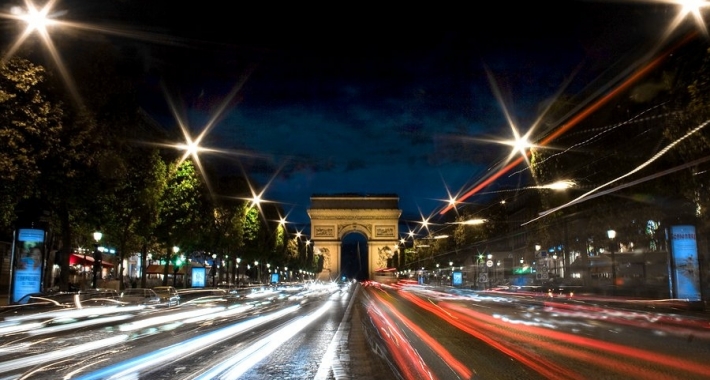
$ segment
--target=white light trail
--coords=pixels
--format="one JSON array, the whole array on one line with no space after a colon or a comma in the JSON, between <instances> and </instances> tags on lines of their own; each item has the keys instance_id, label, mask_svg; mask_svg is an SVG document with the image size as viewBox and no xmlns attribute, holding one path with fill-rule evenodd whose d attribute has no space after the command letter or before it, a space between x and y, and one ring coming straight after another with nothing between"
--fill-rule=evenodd
<instances>
[{"instance_id":1,"label":"white light trail","mask_svg":"<svg viewBox=\"0 0 710 380\"><path fill-rule=\"evenodd\" d=\"M155 368L184 356L188 353L194 354L215 344L231 338L236 335L260 325L280 318L297 310L301 307L296 305L271 314L262 316L228 326L211 332L153 352L136 357L84 375L77 378L81 380L98 379L104 380L113 379L138 379L140 371Z\"/></svg>"},{"instance_id":2,"label":"white light trail","mask_svg":"<svg viewBox=\"0 0 710 380\"><path fill-rule=\"evenodd\" d=\"M645 162L629 172L593 189L569 202L542 213L537 217L520 225L525 225L531 223L559 210L592 198L591 195L606 187L627 177L643 169L661 157L681 142L698 132L709 124L710 124L710 120L704 122L684 135L668 145ZM650 178L654 178L658 176L657 173Z\"/></svg>"},{"instance_id":3,"label":"white light trail","mask_svg":"<svg viewBox=\"0 0 710 380\"><path fill-rule=\"evenodd\" d=\"M69 347L48 353L28 356L18 359L0 363L0 373L4 373L26 367L42 364L60 359L71 357L96 349L103 349L127 341L128 335L117 336L88 343L76 346Z\"/></svg>"},{"instance_id":4,"label":"white light trail","mask_svg":"<svg viewBox=\"0 0 710 380\"><path fill-rule=\"evenodd\" d=\"M219 379L228 380L237 379L256 364L282 345L311 323L317 319L333 306L333 301L328 301L313 313L295 319L291 322L231 357L226 361L197 377L196 380L206 380Z\"/></svg>"}]
</instances>

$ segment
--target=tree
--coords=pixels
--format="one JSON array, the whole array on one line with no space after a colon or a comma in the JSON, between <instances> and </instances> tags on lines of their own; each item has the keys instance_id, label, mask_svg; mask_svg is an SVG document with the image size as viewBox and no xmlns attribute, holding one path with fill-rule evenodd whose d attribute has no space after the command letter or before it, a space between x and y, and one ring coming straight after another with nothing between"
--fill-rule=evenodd
<instances>
[{"instance_id":1,"label":"tree","mask_svg":"<svg viewBox=\"0 0 710 380\"><path fill-rule=\"evenodd\" d=\"M195 167L191 160L187 160L180 162L175 162L170 166L169 175L166 186L159 203L159 217L156 229L156 236L165 249L164 259L166 263L171 263L172 249L173 245L186 246L196 239L193 234L204 225L204 218L201 212L207 199L206 188L200 177L196 172ZM163 285L167 285L168 277L168 268L166 264L164 272Z\"/></svg>"},{"instance_id":2,"label":"tree","mask_svg":"<svg viewBox=\"0 0 710 380\"><path fill-rule=\"evenodd\" d=\"M38 192L36 181L42 172L41 163L54 151L60 148L59 135L62 129L64 113L62 103L53 97L47 82L47 74L44 68L18 56L5 61L0 61L0 136L0 181L3 185L0 189L0 228L7 228L16 218L15 209L20 200L36 197Z\"/></svg>"},{"instance_id":3,"label":"tree","mask_svg":"<svg viewBox=\"0 0 710 380\"><path fill-rule=\"evenodd\" d=\"M123 270L122 263L132 253L141 251L142 268L146 268L146 251L151 242L152 231L157 221L157 211L160 197L165 188L166 166L156 149L147 152L143 149L126 149L120 156L121 160L116 160L115 165L120 168L112 192L108 194L105 200L108 219L106 223L105 233L109 236L113 236L117 248L119 261L118 272L119 284L123 285Z\"/></svg>"}]
</instances>

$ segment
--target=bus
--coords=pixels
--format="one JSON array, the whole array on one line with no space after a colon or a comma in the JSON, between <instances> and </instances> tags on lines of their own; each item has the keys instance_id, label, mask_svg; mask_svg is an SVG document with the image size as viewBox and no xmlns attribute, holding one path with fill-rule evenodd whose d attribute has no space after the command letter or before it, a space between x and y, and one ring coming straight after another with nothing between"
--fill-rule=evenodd
<instances>
[{"instance_id":1,"label":"bus","mask_svg":"<svg viewBox=\"0 0 710 380\"><path fill-rule=\"evenodd\" d=\"M396 274L397 270L396 268L380 268L375 271L373 281L378 282L384 284L393 284L397 283L398 279Z\"/></svg>"}]
</instances>

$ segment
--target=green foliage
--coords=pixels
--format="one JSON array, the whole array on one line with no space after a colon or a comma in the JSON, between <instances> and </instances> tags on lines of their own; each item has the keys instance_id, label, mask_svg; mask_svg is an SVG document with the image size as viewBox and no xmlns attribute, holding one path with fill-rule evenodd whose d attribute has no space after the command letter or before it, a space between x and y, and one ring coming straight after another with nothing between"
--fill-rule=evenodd
<instances>
[{"instance_id":1,"label":"green foliage","mask_svg":"<svg viewBox=\"0 0 710 380\"><path fill-rule=\"evenodd\" d=\"M261 226L260 220L259 209L255 207L249 207L244 217L244 238L245 244L249 245L253 245L256 243L259 236L259 231Z\"/></svg>"},{"instance_id":2,"label":"green foliage","mask_svg":"<svg viewBox=\"0 0 710 380\"><path fill-rule=\"evenodd\" d=\"M8 226L15 218L14 209L20 200L29 198L37 195L37 186L36 181L42 172L41 164L59 144L59 134L62 128L63 109L61 102L51 98L51 93L47 87L45 69L24 59L15 57L0 63L0 181L3 185L0 189L0 226Z\"/></svg>"},{"instance_id":3,"label":"green foliage","mask_svg":"<svg viewBox=\"0 0 710 380\"><path fill-rule=\"evenodd\" d=\"M168 247L175 245L181 246L183 242L194 236L195 230L201 226L203 221L199 212L206 200L204 187L192 161L187 160L173 164L168 172L169 176L166 182L166 186L159 202L159 211L157 228L159 240Z\"/></svg>"}]
</instances>

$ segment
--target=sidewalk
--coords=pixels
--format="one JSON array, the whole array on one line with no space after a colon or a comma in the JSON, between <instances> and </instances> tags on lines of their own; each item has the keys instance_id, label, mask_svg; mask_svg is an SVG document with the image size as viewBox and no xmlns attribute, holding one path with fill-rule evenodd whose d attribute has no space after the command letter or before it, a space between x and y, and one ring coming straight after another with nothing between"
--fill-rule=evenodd
<instances>
[{"instance_id":1,"label":"sidewalk","mask_svg":"<svg viewBox=\"0 0 710 380\"><path fill-rule=\"evenodd\" d=\"M348 336L345 337L347 350L341 353L340 360L347 365L349 373L349 379L388 380L395 377L393 370L385 359L375 352L371 344L377 341L377 332L367 316L367 312L361 299L362 293L361 284L356 284L357 289L353 295L354 299L350 322L350 330ZM335 377L338 379L344 378L342 377Z\"/></svg>"}]
</instances>

